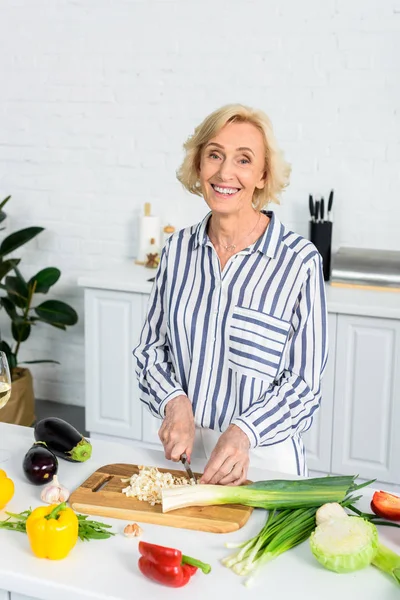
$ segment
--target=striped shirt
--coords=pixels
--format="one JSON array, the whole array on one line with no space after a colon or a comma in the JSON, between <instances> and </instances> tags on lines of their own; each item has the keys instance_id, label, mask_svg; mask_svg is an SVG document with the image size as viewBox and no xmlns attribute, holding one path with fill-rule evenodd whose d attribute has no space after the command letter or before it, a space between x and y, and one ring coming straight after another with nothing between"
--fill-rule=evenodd
<instances>
[{"instance_id":1,"label":"striped shirt","mask_svg":"<svg viewBox=\"0 0 400 600\"><path fill-rule=\"evenodd\" d=\"M200 223L180 231L169 238L164 248L149 301L148 312L139 343L134 352L141 399L155 416L164 418L166 402L183 393L191 400L196 425L223 432L231 422L240 427L249 437L251 447L274 445L292 437L296 453L298 474L306 473L305 454L300 434L310 428L321 399L321 379L327 359L327 325L325 291L320 255L312 243L283 226L273 212L266 212L270 222L265 232L255 243L231 257L222 272L218 256L207 234L207 223L211 213Z\"/></svg>"}]
</instances>

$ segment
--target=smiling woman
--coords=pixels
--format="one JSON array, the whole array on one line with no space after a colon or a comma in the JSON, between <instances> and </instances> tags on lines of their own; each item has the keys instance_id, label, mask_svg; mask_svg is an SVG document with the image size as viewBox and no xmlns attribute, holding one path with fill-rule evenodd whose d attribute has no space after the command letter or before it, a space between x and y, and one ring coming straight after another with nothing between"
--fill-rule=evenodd
<instances>
[{"instance_id":1,"label":"smiling woman","mask_svg":"<svg viewBox=\"0 0 400 600\"><path fill-rule=\"evenodd\" d=\"M302 475L307 473L302 433L310 427L321 400L321 379L327 359L326 303L320 255L311 243L282 225L272 211L262 210L268 202L279 202L279 195L288 183L290 170L276 141L270 121L264 113L241 105L229 105L214 112L199 125L184 146L186 155L176 176L190 192L203 196L210 210L202 222L178 232L169 238L162 254L140 342L134 351L142 400L153 414L163 419L159 434L167 458L177 461L184 452L189 458L196 444L202 446L208 460L201 482L237 485L245 482L249 466Z\"/></svg>"}]
</instances>

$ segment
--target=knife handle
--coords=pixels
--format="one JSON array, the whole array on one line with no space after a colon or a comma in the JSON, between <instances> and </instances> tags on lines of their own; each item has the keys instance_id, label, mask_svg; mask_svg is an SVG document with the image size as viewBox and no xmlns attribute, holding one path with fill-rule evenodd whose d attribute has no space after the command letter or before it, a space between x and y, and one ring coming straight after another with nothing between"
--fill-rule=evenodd
<instances>
[{"instance_id":1,"label":"knife handle","mask_svg":"<svg viewBox=\"0 0 400 600\"><path fill-rule=\"evenodd\" d=\"M319 220L319 216L320 202L321 201L317 200L315 202L315 221L318 222Z\"/></svg>"},{"instance_id":2,"label":"knife handle","mask_svg":"<svg viewBox=\"0 0 400 600\"><path fill-rule=\"evenodd\" d=\"M190 460L187 455L188 454L184 453L180 456L180 459L183 465L184 464L187 462L189 463L187 464L190 464Z\"/></svg>"},{"instance_id":3,"label":"knife handle","mask_svg":"<svg viewBox=\"0 0 400 600\"><path fill-rule=\"evenodd\" d=\"M321 197L320 204L320 209L321 221L324 222L325 211L324 204L324 199L325 198Z\"/></svg>"},{"instance_id":4,"label":"knife handle","mask_svg":"<svg viewBox=\"0 0 400 600\"><path fill-rule=\"evenodd\" d=\"M315 215L315 209L314 204L313 197L310 193L309 198L309 210L312 221L313 220Z\"/></svg>"},{"instance_id":5,"label":"knife handle","mask_svg":"<svg viewBox=\"0 0 400 600\"><path fill-rule=\"evenodd\" d=\"M331 211L333 202L334 190L332 189L330 193L328 201L328 205L327 209L328 211L328 215Z\"/></svg>"}]
</instances>

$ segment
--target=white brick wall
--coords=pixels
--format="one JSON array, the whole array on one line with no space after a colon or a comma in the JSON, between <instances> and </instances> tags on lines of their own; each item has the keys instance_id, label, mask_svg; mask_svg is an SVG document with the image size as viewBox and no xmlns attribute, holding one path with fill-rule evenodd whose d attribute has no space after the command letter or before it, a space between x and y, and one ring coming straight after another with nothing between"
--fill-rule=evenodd
<instances>
[{"instance_id":1,"label":"white brick wall","mask_svg":"<svg viewBox=\"0 0 400 600\"><path fill-rule=\"evenodd\" d=\"M204 116L221 104L238 101L263 108L271 117L281 144L293 166L292 182L278 211L287 224L306 236L308 192L326 195L332 187L336 188L334 244L399 249L400 193L400 76L400 0L248 0L201 0L0 0L0 196L14 195L9 208L9 231L29 225L43 225L47 230L21 253L26 274L50 264L63 270L56 296L74 304L81 316L79 325L64 333L40 325L23 348L21 358L56 357L62 366L34 366L37 396L80 404L84 402L83 306L82 291L75 286L79 274L111 266L135 254L135 220L145 201L151 201L156 212L179 228L199 220L206 211L201 199L186 195L175 178L183 141Z\"/></svg>"}]
</instances>

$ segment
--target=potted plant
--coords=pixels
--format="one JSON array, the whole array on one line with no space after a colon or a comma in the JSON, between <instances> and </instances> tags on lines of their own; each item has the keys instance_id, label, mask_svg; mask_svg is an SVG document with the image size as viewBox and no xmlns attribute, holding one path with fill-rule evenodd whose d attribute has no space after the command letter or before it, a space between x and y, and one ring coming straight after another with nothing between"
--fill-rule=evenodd
<instances>
[{"instance_id":1,"label":"potted plant","mask_svg":"<svg viewBox=\"0 0 400 600\"><path fill-rule=\"evenodd\" d=\"M44 359L19 362L20 345L28 339L34 327L39 323L44 323L63 330L77 323L78 315L72 307L64 302L57 300L46 300L42 302L36 303L38 295L47 294L52 286L57 282L61 274L60 270L54 267L48 267L41 270L28 280L22 275L20 268L21 258L7 258L16 250L31 240L43 231L43 227L29 227L13 233L4 238L0 245L0 305L11 320L11 334L13 341L9 343L0 337L0 349L6 354L10 369L12 381L12 388L10 400L0 412L0 421L29 426L35 421L32 377L28 368L19 366L22 364L51 362L55 363L59 362L51 359ZM8 196L0 204L0 224L4 221L7 216L3 209L12 196Z\"/></svg>"}]
</instances>

